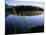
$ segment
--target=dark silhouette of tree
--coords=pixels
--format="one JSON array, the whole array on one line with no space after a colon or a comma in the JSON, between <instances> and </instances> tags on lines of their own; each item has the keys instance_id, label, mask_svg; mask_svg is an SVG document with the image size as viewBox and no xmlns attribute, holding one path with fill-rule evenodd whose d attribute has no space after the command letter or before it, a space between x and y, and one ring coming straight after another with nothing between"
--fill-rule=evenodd
<instances>
[{"instance_id":1,"label":"dark silhouette of tree","mask_svg":"<svg viewBox=\"0 0 46 35\"><path fill-rule=\"evenodd\" d=\"M44 32L44 25L40 26L33 27L29 30L34 33L35 32Z\"/></svg>"},{"instance_id":2,"label":"dark silhouette of tree","mask_svg":"<svg viewBox=\"0 0 46 35\"><path fill-rule=\"evenodd\" d=\"M39 7L31 6L16 6L16 10L19 11L43 11L43 9Z\"/></svg>"}]
</instances>

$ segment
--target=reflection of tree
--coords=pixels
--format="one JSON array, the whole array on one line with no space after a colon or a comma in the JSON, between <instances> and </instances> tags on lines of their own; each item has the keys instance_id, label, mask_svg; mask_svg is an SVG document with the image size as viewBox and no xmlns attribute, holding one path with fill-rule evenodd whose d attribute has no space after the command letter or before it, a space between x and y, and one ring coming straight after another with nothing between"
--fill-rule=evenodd
<instances>
[{"instance_id":1,"label":"reflection of tree","mask_svg":"<svg viewBox=\"0 0 46 35\"><path fill-rule=\"evenodd\" d=\"M33 6L27 6L21 5L23 6L15 6L15 8L18 14L19 13L22 15L26 15L24 14L29 15L31 15L26 13L32 13L31 11L44 11L42 8ZM29 11L30 12L28 12L28 11ZM34 14L35 13L33 13L33 14Z\"/></svg>"},{"instance_id":2,"label":"reflection of tree","mask_svg":"<svg viewBox=\"0 0 46 35\"><path fill-rule=\"evenodd\" d=\"M21 16L22 25L23 31L24 33L25 29L24 30L25 27L25 20L26 22L25 18L26 20L25 16Z\"/></svg>"}]
</instances>

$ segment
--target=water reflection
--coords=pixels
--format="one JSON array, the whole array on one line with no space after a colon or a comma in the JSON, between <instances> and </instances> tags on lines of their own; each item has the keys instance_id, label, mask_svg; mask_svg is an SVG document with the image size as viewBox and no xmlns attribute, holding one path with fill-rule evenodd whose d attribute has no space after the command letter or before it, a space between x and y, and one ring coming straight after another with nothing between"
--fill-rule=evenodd
<instances>
[{"instance_id":1,"label":"water reflection","mask_svg":"<svg viewBox=\"0 0 46 35\"><path fill-rule=\"evenodd\" d=\"M43 15L33 16L21 16L9 15L8 17L7 15L6 22L6 31L10 33L21 33L28 32L32 32L28 30L33 27L42 26L44 23L44 19Z\"/></svg>"}]
</instances>

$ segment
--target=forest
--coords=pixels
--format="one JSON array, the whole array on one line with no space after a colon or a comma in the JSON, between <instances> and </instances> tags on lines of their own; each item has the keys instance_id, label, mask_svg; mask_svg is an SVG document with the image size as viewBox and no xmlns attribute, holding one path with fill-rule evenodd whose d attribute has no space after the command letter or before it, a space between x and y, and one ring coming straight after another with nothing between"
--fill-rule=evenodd
<instances>
[{"instance_id":1,"label":"forest","mask_svg":"<svg viewBox=\"0 0 46 35\"><path fill-rule=\"evenodd\" d=\"M5 12L9 14L10 13L14 13L19 16L19 15L22 16L29 16L34 15L38 15L43 13L44 9L39 7L33 6L23 6L25 5L19 6L8 6L6 3L5 5L5 10L6 8ZM38 11L38 12L37 13L37 11ZM34 12L35 12L35 13L34 14Z\"/></svg>"}]
</instances>

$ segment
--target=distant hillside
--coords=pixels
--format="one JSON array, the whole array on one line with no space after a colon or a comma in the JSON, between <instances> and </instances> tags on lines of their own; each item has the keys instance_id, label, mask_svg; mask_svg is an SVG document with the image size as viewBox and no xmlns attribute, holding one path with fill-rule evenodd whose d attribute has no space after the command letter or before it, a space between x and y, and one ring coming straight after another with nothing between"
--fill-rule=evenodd
<instances>
[{"instance_id":1,"label":"distant hillside","mask_svg":"<svg viewBox=\"0 0 46 35\"><path fill-rule=\"evenodd\" d=\"M44 11L44 9L40 8L41 7L29 6L15 6L15 9L18 11Z\"/></svg>"},{"instance_id":2,"label":"distant hillside","mask_svg":"<svg viewBox=\"0 0 46 35\"><path fill-rule=\"evenodd\" d=\"M39 14L42 14L44 10L43 8L40 8L40 7L35 7L35 6L24 6L23 4L22 6L8 6L6 3L5 6L6 9L5 10L6 12L13 13L12 9L13 10L13 8L16 10L15 12L17 13L18 16L20 12L20 15L26 15L29 16L29 15L39 15ZM40 12L40 11L42 11ZM12 11L12 12L11 12Z\"/></svg>"}]
</instances>

